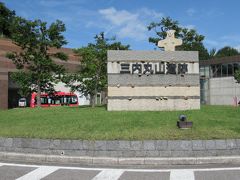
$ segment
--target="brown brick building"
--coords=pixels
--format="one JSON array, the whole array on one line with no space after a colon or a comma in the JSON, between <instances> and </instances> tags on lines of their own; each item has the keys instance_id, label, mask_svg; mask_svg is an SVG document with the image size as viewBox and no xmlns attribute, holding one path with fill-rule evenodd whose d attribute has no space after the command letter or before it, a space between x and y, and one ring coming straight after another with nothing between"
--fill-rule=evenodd
<instances>
[{"instance_id":1,"label":"brown brick building","mask_svg":"<svg viewBox=\"0 0 240 180\"><path fill-rule=\"evenodd\" d=\"M17 88L11 81L9 74L17 70L14 65L10 59L6 58L6 53L14 51L19 52L20 48L12 43L11 40L7 39L1 39L0 37L0 109L6 109L10 106L9 104L9 100L11 96L15 96L17 91ZM64 65L64 66L69 72L73 72L77 70L80 63L80 58L71 50L73 49L66 48L62 48L60 49L52 49L51 48L50 53L58 52L59 51L63 52L67 54L69 58L67 62L59 60L60 59L54 59L56 63Z\"/></svg>"}]
</instances>

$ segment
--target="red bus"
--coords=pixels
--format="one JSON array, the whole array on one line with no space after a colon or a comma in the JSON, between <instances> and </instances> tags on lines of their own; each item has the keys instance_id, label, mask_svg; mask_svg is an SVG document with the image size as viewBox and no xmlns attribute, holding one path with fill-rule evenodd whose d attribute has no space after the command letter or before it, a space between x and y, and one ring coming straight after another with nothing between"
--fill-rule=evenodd
<instances>
[{"instance_id":1,"label":"red bus","mask_svg":"<svg viewBox=\"0 0 240 180\"><path fill-rule=\"evenodd\" d=\"M78 100L77 95L73 93L57 92L52 95L51 96L46 93L42 94L41 95L41 107L61 106L65 105L70 106L78 106ZM37 106L37 93L33 93L31 94L30 107L32 107L33 108Z\"/></svg>"}]
</instances>

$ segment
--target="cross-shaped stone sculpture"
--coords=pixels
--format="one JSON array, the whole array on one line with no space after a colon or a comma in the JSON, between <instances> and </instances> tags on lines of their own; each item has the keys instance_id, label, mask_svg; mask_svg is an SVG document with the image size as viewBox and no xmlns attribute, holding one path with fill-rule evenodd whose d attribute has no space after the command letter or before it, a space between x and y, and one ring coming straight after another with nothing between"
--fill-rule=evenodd
<instances>
[{"instance_id":1,"label":"cross-shaped stone sculpture","mask_svg":"<svg viewBox=\"0 0 240 180\"><path fill-rule=\"evenodd\" d=\"M164 50L167 51L175 51L175 47L178 46L182 45L182 40L180 39L176 39L175 36L175 30L170 30L168 31L167 32L167 37L164 39L159 41L158 43L158 47L164 47Z\"/></svg>"}]
</instances>

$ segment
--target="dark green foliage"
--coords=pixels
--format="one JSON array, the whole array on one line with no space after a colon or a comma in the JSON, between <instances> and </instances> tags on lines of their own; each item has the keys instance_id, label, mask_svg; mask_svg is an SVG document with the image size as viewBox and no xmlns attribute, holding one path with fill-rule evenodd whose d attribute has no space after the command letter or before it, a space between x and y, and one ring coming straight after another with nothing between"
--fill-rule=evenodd
<instances>
[{"instance_id":1,"label":"dark green foliage","mask_svg":"<svg viewBox=\"0 0 240 180\"><path fill-rule=\"evenodd\" d=\"M239 55L240 54L237 49L227 46L224 47L218 50L215 56L216 57L221 57L232 56Z\"/></svg>"},{"instance_id":2,"label":"dark green foliage","mask_svg":"<svg viewBox=\"0 0 240 180\"><path fill-rule=\"evenodd\" d=\"M211 59L215 57L216 55L216 49L214 48L210 50L209 53L209 59Z\"/></svg>"},{"instance_id":3,"label":"dark green foliage","mask_svg":"<svg viewBox=\"0 0 240 180\"><path fill-rule=\"evenodd\" d=\"M50 47L59 48L66 43L66 42L62 34L65 30L65 26L61 21L57 21L51 24L49 28L47 27L47 23L40 20L31 21L18 17L14 19L12 28L11 30L12 34L11 38L15 44L21 48L21 52L14 52L7 55L7 57L11 59L18 69L24 69L25 72L18 72L14 75L14 79L21 89L25 89L25 85L23 82L26 78L30 81L27 85L31 85L31 91L38 92L38 103L40 103L40 92L50 92L54 91L54 83L58 82L61 76L64 72L64 67L61 65L57 65L50 56L57 56L59 58L66 60L66 56L61 53L57 53L57 55L51 54L47 53Z\"/></svg>"},{"instance_id":4,"label":"dark green foliage","mask_svg":"<svg viewBox=\"0 0 240 180\"><path fill-rule=\"evenodd\" d=\"M8 9L4 4L5 3L0 2L0 35L2 36L11 37L11 33L10 29L12 22L15 17L15 12Z\"/></svg>"},{"instance_id":5,"label":"dark green foliage","mask_svg":"<svg viewBox=\"0 0 240 180\"><path fill-rule=\"evenodd\" d=\"M238 70L234 73L234 77L238 84L239 82L240 84L240 70Z\"/></svg>"},{"instance_id":6,"label":"dark green foliage","mask_svg":"<svg viewBox=\"0 0 240 180\"><path fill-rule=\"evenodd\" d=\"M53 55L53 56L59 59L66 61L68 60L68 56L64 53L62 52L58 52L54 54Z\"/></svg>"},{"instance_id":7,"label":"dark green foliage","mask_svg":"<svg viewBox=\"0 0 240 180\"><path fill-rule=\"evenodd\" d=\"M91 103L94 107L97 93L105 90L107 82L107 50L125 50L129 49L129 45L122 45L121 42L116 42L115 39L109 39L105 38L104 33L100 33L100 34L95 36L95 43L89 43L88 46L80 48L74 51L81 56L81 65L79 73L66 76L64 81L70 86L72 90L77 90L82 92L85 96L90 95Z\"/></svg>"},{"instance_id":8,"label":"dark green foliage","mask_svg":"<svg viewBox=\"0 0 240 180\"><path fill-rule=\"evenodd\" d=\"M13 73L11 73L11 78L14 82L18 82L16 83L21 87L19 91L19 94L23 97L27 97L31 92L31 84L32 86L31 82L32 76L30 72L28 72L28 73L21 70L20 71Z\"/></svg>"},{"instance_id":9,"label":"dark green foliage","mask_svg":"<svg viewBox=\"0 0 240 180\"><path fill-rule=\"evenodd\" d=\"M206 48L205 48L203 44L204 36L197 33L198 32L194 29L190 29L186 28L180 26L179 22L171 19L170 17L164 17L158 23L154 22L150 23L151 24L147 27L149 31L153 31L152 30L156 33L156 37L151 37L149 38L149 42L157 45L158 41L166 38L166 31L172 29L176 31L175 33L175 37L183 40L183 44L180 46L176 47L176 50L195 51L199 51L199 59L201 60L210 58L209 57L208 52Z\"/></svg>"}]
</instances>

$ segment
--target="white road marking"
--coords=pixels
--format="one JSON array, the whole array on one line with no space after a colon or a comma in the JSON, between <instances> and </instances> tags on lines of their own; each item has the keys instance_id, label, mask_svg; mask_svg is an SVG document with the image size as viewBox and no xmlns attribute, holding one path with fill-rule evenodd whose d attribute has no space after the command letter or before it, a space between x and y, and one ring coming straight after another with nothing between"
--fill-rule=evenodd
<instances>
[{"instance_id":1,"label":"white road marking","mask_svg":"<svg viewBox=\"0 0 240 180\"><path fill-rule=\"evenodd\" d=\"M39 169L34 170L27 174L15 180L38 180L45 177L50 174L59 169L59 167L43 166L41 167L37 168Z\"/></svg>"},{"instance_id":2,"label":"white road marking","mask_svg":"<svg viewBox=\"0 0 240 180\"><path fill-rule=\"evenodd\" d=\"M191 170L172 170L170 174L170 180L194 180L194 172Z\"/></svg>"},{"instance_id":3,"label":"white road marking","mask_svg":"<svg viewBox=\"0 0 240 180\"><path fill-rule=\"evenodd\" d=\"M93 178L92 180L116 180L121 176L124 171L122 170L114 169L116 170L104 170L102 171Z\"/></svg>"},{"instance_id":4,"label":"white road marking","mask_svg":"<svg viewBox=\"0 0 240 180\"><path fill-rule=\"evenodd\" d=\"M134 172L168 172L178 170L185 171L183 170L200 171L215 171L232 170L240 170L240 167L234 167L218 168L214 168L208 167L210 168L188 169L125 169L101 168L90 168L78 167L74 167L66 166L68 167L62 166L52 166L34 165L25 164L7 163L0 163L0 166L12 166L29 167L34 167L38 168L43 167L50 167L48 168L54 167L60 169L64 169L81 170L91 170L95 171L112 170L118 170Z\"/></svg>"}]
</instances>

